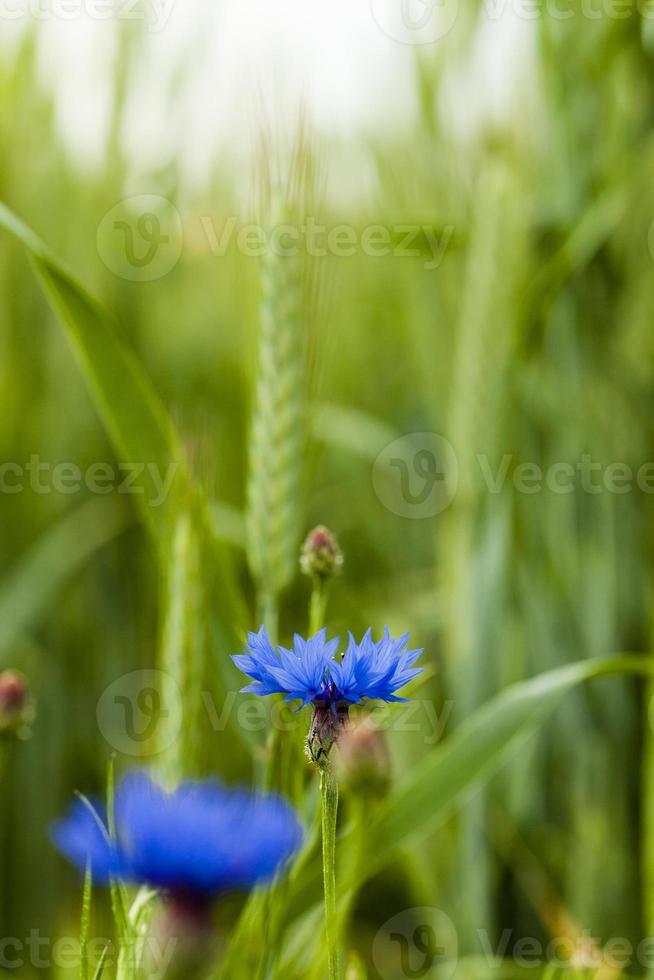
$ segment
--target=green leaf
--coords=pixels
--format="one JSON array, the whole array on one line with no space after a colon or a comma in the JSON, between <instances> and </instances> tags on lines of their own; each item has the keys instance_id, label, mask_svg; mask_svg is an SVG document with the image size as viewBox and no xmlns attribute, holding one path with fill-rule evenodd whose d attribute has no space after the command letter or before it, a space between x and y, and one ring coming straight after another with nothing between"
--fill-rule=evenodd
<instances>
[{"instance_id":1,"label":"green leaf","mask_svg":"<svg viewBox=\"0 0 654 980\"><path fill-rule=\"evenodd\" d=\"M153 531L160 530L173 498L172 492L159 506L151 505L161 497L161 481L172 471L177 495L186 489L187 476L179 441L159 396L135 356L120 340L115 324L109 314L48 249L43 242L4 205L0 203L0 225L27 248L47 297L64 324L67 335L101 419L122 461L144 468L132 485L139 490L137 497L146 521Z\"/></svg>"},{"instance_id":2,"label":"green leaf","mask_svg":"<svg viewBox=\"0 0 654 980\"><path fill-rule=\"evenodd\" d=\"M21 558L0 584L0 662L10 655L20 637L37 626L64 587L99 549L123 531L128 523L129 516L126 509L113 497L88 501L63 517L53 526L47 529Z\"/></svg>"},{"instance_id":3,"label":"green leaf","mask_svg":"<svg viewBox=\"0 0 654 980\"><path fill-rule=\"evenodd\" d=\"M368 829L366 854L355 873L339 883L339 890L346 892L358 886L394 859L399 849L412 842L417 843L434 832L466 794L492 776L515 750L542 725L558 705L566 693L579 684L605 675L630 673L641 674L654 673L654 662L643 657L626 656L590 660L565 666L511 686L481 708L437 748L423 759L389 796ZM321 885L320 863L317 855L314 860L303 863L292 887L292 902L287 910L287 922L305 912L319 898ZM348 828L341 837L339 845L353 832Z\"/></svg>"}]
</instances>

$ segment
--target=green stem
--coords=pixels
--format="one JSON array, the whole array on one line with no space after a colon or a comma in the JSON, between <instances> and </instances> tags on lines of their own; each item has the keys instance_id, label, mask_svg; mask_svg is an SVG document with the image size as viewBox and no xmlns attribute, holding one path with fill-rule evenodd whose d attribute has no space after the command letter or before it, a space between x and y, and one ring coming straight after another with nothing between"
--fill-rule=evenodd
<instances>
[{"instance_id":1,"label":"green stem","mask_svg":"<svg viewBox=\"0 0 654 980\"><path fill-rule=\"evenodd\" d=\"M325 909L325 930L328 956L329 980L339 980L338 931L336 892L336 832L338 801L338 786L335 775L330 768L321 770L322 833L323 870Z\"/></svg>"},{"instance_id":2,"label":"green stem","mask_svg":"<svg viewBox=\"0 0 654 980\"><path fill-rule=\"evenodd\" d=\"M318 576L313 576L313 585L310 602L309 617L309 636L313 636L324 626L328 595L328 583L322 578Z\"/></svg>"},{"instance_id":3,"label":"green stem","mask_svg":"<svg viewBox=\"0 0 654 980\"><path fill-rule=\"evenodd\" d=\"M259 625L264 625L268 634L270 641L274 646L278 640L278 605L277 596L272 593L261 592L258 597L258 613Z\"/></svg>"}]
</instances>

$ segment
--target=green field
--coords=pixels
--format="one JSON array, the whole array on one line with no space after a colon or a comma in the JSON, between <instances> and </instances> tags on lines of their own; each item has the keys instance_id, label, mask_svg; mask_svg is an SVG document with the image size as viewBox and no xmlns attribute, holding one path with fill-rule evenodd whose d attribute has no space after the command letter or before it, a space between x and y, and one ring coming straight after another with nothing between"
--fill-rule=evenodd
<instances>
[{"instance_id":1,"label":"green field","mask_svg":"<svg viewBox=\"0 0 654 980\"><path fill-rule=\"evenodd\" d=\"M654 601L654 32L648 8L594 16L573 2L568 20L544 12L534 20L531 83L512 91L502 112L471 110L476 78L470 60L484 9L464 3L453 35L411 51L414 112L381 130L344 137L297 107L289 139L264 117L254 151L215 159L207 185L190 182L173 154L136 178L121 133L147 35L122 30L112 78L112 114L102 163L86 167L70 154L38 66L38 30L0 50L0 537L0 669L19 670L30 682L35 712L22 738L0 733L0 976L92 979L102 943L79 965L82 879L53 848L48 829L77 792L103 797L111 760L117 775L144 766L166 783L217 774L229 784L275 787L291 798L305 827L305 850L290 872L269 890L225 896L213 909L211 950L176 968L183 980L321 980L328 976L320 868L318 775L301 754L311 712L290 713L279 700L238 693L246 681L229 659L263 622L283 646L310 630L311 581L299 569L300 546L312 527L325 524L337 535L345 562L329 587L324 620L331 636L410 632L425 671L405 689L409 704L369 707L390 756L382 787L341 786L336 871L342 977L353 980L654 976L654 688L649 688ZM120 940L108 889L93 887L89 937ZM133 973L115 958L113 946L102 976L159 976L150 964ZM155 931L162 907L155 897L143 917ZM358 173L341 177L345 158Z\"/></svg>"}]
</instances>

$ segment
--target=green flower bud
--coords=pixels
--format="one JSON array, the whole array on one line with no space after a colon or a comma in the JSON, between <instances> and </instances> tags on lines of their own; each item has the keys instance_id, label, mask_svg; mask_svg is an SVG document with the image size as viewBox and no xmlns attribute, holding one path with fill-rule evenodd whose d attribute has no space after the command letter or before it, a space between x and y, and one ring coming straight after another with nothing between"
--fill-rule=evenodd
<instances>
[{"instance_id":1,"label":"green flower bud","mask_svg":"<svg viewBox=\"0 0 654 980\"><path fill-rule=\"evenodd\" d=\"M327 579L339 573L343 564L343 555L335 536L328 528L319 525L308 534L303 546L300 559L300 566L303 573L309 576Z\"/></svg>"},{"instance_id":2,"label":"green flower bud","mask_svg":"<svg viewBox=\"0 0 654 980\"><path fill-rule=\"evenodd\" d=\"M337 778L344 789L363 796L378 797L385 795L389 788L391 771L390 757L384 733L374 725L370 718L363 718L349 723L339 738L335 760Z\"/></svg>"}]
</instances>

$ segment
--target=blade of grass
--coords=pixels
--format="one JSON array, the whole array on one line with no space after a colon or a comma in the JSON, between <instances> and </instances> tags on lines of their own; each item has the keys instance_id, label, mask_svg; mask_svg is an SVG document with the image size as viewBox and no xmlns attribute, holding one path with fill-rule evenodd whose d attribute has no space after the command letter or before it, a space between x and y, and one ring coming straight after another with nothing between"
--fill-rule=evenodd
<instances>
[{"instance_id":1,"label":"blade of grass","mask_svg":"<svg viewBox=\"0 0 654 980\"><path fill-rule=\"evenodd\" d=\"M90 928L90 924L92 893L92 870L90 864L87 864L84 880L80 936L80 976L81 980L88 980L89 972L88 943Z\"/></svg>"},{"instance_id":2,"label":"blade of grass","mask_svg":"<svg viewBox=\"0 0 654 980\"><path fill-rule=\"evenodd\" d=\"M120 950L119 961L129 949L132 932L129 916L129 902L125 887L120 881L112 879L110 887L111 900ZM115 804L115 770L113 757L107 765L107 825L110 841L116 841Z\"/></svg>"},{"instance_id":3,"label":"blade of grass","mask_svg":"<svg viewBox=\"0 0 654 980\"><path fill-rule=\"evenodd\" d=\"M103 949L98 961L95 971L93 975L93 980L99 980L102 975L111 944L107 942Z\"/></svg>"},{"instance_id":4,"label":"blade of grass","mask_svg":"<svg viewBox=\"0 0 654 980\"><path fill-rule=\"evenodd\" d=\"M155 532L161 528L172 502L173 493L158 507L149 506L159 495L158 485L153 479L153 472L162 477L175 467L174 481L177 494L187 489L187 476L179 441L162 403L134 354L122 343L110 315L47 248L43 242L4 205L0 203L0 225L27 248L47 297L65 325L67 335L100 416L122 460L136 464L148 464L134 483L144 492L137 494L145 521Z\"/></svg>"}]
</instances>

